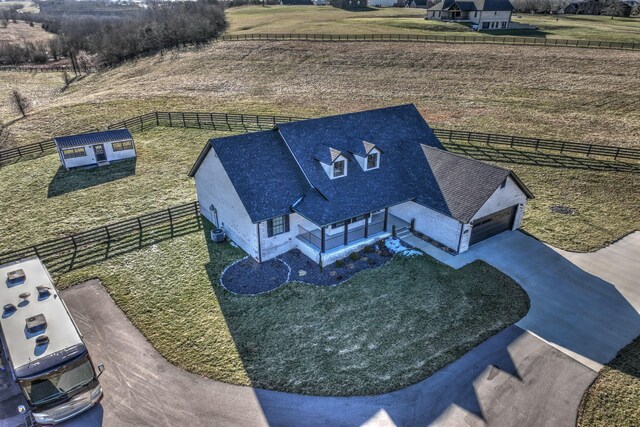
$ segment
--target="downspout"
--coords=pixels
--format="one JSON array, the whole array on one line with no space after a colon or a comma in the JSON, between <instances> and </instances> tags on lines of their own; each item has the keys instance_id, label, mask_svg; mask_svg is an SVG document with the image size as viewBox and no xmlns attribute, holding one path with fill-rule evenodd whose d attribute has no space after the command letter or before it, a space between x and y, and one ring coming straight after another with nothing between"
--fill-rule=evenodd
<instances>
[{"instance_id":1,"label":"downspout","mask_svg":"<svg viewBox=\"0 0 640 427\"><path fill-rule=\"evenodd\" d=\"M257 229L258 247L258 262L260 263L262 262L261 251L261 242L260 227L260 223L257 223L256 225Z\"/></svg>"},{"instance_id":2,"label":"downspout","mask_svg":"<svg viewBox=\"0 0 640 427\"><path fill-rule=\"evenodd\" d=\"M461 225L461 226L457 251L458 255L460 253L461 241L464 229L464 223L460 223Z\"/></svg>"}]
</instances>

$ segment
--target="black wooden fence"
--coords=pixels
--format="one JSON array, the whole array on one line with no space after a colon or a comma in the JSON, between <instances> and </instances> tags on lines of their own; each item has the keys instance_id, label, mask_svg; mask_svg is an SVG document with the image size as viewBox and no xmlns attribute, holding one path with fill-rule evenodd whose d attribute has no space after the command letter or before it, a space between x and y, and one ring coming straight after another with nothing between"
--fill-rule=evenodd
<instances>
[{"instance_id":1,"label":"black wooden fence","mask_svg":"<svg viewBox=\"0 0 640 427\"><path fill-rule=\"evenodd\" d=\"M121 221L75 234L51 240L0 254L0 265L32 256L38 256L52 272L66 271L88 265L107 258L147 246L169 238L194 232L202 228L202 224L198 202L192 202Z\"/></svg>"},{"instance_id":2,"label":"black wooden fence","mask_svg":"<svg viewBox=\"0 0 640 427\"><path fill-rule=\"evenodd\" d=\"M238 114L207 112L153 112L147 114L129 119L109 125L107 129L119 129L126 128L132 130L143 130L158 126L198 128L208 128L221 131L244 131L270 129L277 124L301 120L305 119L300 117Z\"/></svg>"},{"instance_id":3,"label":"black wooden fence","mask_svg":"<svg viewBox=\"0 0 640 427\"><path fill-rule=\"evenodd\" d=\"M624 42L545 38L531 37L499 36L457 35L396 34L240 34L238 35L223 35L220 39L228 41L274 40L327 41L377 41L410 42L456 43L515 45L562 47L583 48L630 50L640 50L640 42Z\"/></svg>"},{"instance_id":4,"label":"black wooden fence","mask_svg":"<svg viewBox=\"0 0 640 427\"><path fill-rule=\"evenodd\" d=\"M0 66L0 71L8 71L31 72L56 72L73 71L72 66L49 66L45 67L25 66Z\"/></svg>"},{"instance_id":5,"label":"black wooden fence","mask_svg":"<svg viewBox=\"0 0 640 427\"><path fill-rule=\"evenodd\" d=\"M197 128L207 128L219 131L252 131L272 128L275 124L303 120L303 117L194 112L152 112L109 125L107 129L119 129L126 128L140 131L158 126ZM563 153L576 154L614 159L640 160L640 149L599 145L575 142L508 135L482 133L478 132L442 129L433 129L440 139L455 142L507 145L513 148L521 148L537 150L545 150ZM23 157L36 156L55 149L55 145L51 139L37 143L0 151L0 164L18 160Z\"/></svg>"},{"instance_id":6,"label":"black wooden fence","mask_svg":"<svg viewBox=\"0 0 640 427\"><path fill-rule=\"evenodd\" d=\"M434 129L435 134L442 140L448 140L454 142L507 145L513 148L521 148L537 150L545 150L563 153L581 154L588 156L596 156L617 159L625 159L640 160L640 149L598 145L565 141L561 141L509 135L491 134L476 132L462 131L439 129Z\"/></svg>"}]
</instances>

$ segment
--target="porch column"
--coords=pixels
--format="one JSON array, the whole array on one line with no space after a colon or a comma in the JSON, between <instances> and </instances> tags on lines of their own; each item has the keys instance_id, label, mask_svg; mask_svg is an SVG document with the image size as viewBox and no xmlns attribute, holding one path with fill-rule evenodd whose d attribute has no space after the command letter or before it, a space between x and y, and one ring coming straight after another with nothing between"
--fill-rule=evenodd
<instances>
[{"instance_id":1,"label":"porch column","mask_svg":"<svg viewBox=\"0 0 640 427\"><path fill-rule=\"evenodd\" d=\"M368 238L368 227L369 219L371 216L371 214L368 214L365 218L364 233L364 237L365 239Z\"/></svg>"},{"instance_id":2,"label":"porch column","mask_svg":"<svg viewBox=\"0 0 640 427\"><path fill-rule=\"evenodd\" d=\"M344 230L344 245L346 246L348 243L348 223L349 222L345 221Z\"/></svg>"},{"instance_id":3,"label":"porch column","mask_svg":"<svg viewBox=\"0 0 640 427\"><path fill-rule=\"evenodd\" d=\"M325 227L321 227L321 253L324 253L325 251Z\"/></svg>"},{"instance_id":4,"label":"porch column","mask_svg":"<svg viewBox=\"0 0 640 427\"><path fill-rule=\"evenodd\" d=\"M388 230L388 208L385 208L384 215L384 220L383 229L386 233Z\"/></svg>"}]
</instances>

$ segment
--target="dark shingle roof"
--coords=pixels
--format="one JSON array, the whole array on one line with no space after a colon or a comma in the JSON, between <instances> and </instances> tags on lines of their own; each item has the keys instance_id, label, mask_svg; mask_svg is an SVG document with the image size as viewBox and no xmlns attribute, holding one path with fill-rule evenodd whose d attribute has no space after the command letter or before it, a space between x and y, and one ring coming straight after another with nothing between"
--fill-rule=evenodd
<instances>
[{"instance_id":1,"label":"dark shingle roof","mask_svg":"<svg viewBox=\"0 0 640 427\"><path fill-rule=\"evenodd\" d=\"M478 0L468 1L444 0L428 9L433 11L442 10L447 10L455 4L457 4L460 9L464 11L472 11L476 10L483 11L510 11L514 9L513 6L509 0Z\"/></svg>"},{"instance_id":2,"label":"dark shingle roof","mask_svg":"<svg viewBox=\"0 0 640 427\"><path fill-rule=\"evenodd\" d=\"M56 137L53 139L59 148L67 148L95 144L107 143L131 140L134 139L128 129L119 129L115 130L112 130L79 134L75 135Z\"/></svg>"},{"instance_id":3,"label":"dark shingle roof","mask_svg":"<svg viewBox=\"0 0 640 427\"><path fill-rule=\"evenodd\" d=\"M448 215L465 223L470 222L472 218L507 177L511 176L521 187L528 196L533 196L520 182L510 170L441 150L426 146L422 146L423 152L434 178L437 187L443 196L442 205L434 204L434 201L427 198L429 192L425 192L417 197L416 202Z\"/></svg>"},{"instance_id":4,"label":"dark shingle roof","mask_svg":"<svg viewBox=\"0 0 640 427\"><path fill-rule=\"evenodd\" d=\"M258 222L288 213L294 202L301 197L309 187L291 155L276 131L263 131L215 139L209 141L220 160L243 204L253 222Z\"/></svg>"},{"instance_id":5,"label":"dark shingle roof","mask_svg":"<svg viewBox=\"0 0 640 427\"><path fill-rule=\"evenodd\" d=\"M512 176L529 197L533 197L512 172L489 164L448 153L413 104L283 124L274 130L211 140L189 175L194 175L212 145L254 223L293 211L322 226L411 200L465 223L469 221L507 176ZM331 161L330 147L343 153L348 161L347 176L331 180L319 161ZM353 154L363 155L366 151L364 140L383 151L379 168L367 172L362 169Z\"/></svg>"}]
</instances>

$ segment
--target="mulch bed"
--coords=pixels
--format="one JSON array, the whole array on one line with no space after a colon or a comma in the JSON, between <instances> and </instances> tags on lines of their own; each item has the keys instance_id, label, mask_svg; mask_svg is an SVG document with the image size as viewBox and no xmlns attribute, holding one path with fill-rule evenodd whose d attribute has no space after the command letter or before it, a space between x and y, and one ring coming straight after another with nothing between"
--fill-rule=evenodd
<instances>
[{"instance_id":1,"label":"mulch bed","mask_svg":"<svg viewBox=\"0 0 640 427\"><path fill-rule=\"evenodd\" d=\"M255 295L269 292L288 282L302 282L317 286L335 286L347 280L360 271L379 267L388 261L393 257L393 253L381 245L375 244L352 254L343 260L338 261L321 269L319 265L297 249L292 250L276 258L260 264L250 257L245 258L233 264L227 268L220 279L223 287L233 293L247 295Z\"/></svg>"}]
</instances>

